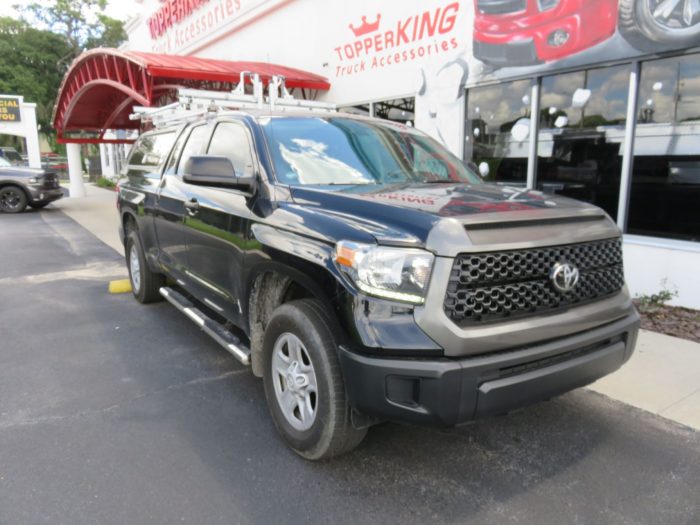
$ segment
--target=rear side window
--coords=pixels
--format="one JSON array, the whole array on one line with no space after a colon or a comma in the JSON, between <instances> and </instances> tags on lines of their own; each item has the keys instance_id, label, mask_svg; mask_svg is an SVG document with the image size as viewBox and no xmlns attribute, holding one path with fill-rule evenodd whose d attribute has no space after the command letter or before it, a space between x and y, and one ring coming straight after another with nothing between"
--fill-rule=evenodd
<instances>
[{"instance_id":1,"label":"rear side window","mask_svg":"<svg viewBox=\"0 0 700 525\"><path fill-rule=\"evenodd\" d=\"M175 139L175 131L169 131L167 132L145 135L141 137L134 147L130 156L128 166L128 175L136 175L140 174L150 178L158 178L166 159Z\"/></svg>"},{"instance_id":2,"label":"rear side window","mask_svg":"<svg viewBox=\"0 0 700 525\"><path fill-rule=\"evenodd\" d=\"M218 155L228 157L232 163L237 176L254 176L253 158L247 131L243 125L230 122L224 122L217 125L213 134L207 153L210 155Z\"/></svg>"},{"instance_id":3,"label":"rear side window","mask_svg":"<svg viewBox=\"0 0 700 525\"><path fill-rule=\"evenodd\" d=\"M184 169L186 162L192 155L196 155L201 153L203 149L204 143L208 135L208 128L204 125L199 125L201 126L194 127L190 133L181 155L178 166L177 172L178 176L184 174Z\"/></svg>"},{"instance_id":4,"label":"rear side window","mask_svg":"<svg viewBox=\"0 0 700 525\"><path fill-rule=\"evenodd\" d=\"M177 166L178 161L184 145L185 141L188 136L188 131L183 131L179 136L173 148L170 156L163 171L164 175L170 175L175 174Z\"/></svg>"}]
</instances>

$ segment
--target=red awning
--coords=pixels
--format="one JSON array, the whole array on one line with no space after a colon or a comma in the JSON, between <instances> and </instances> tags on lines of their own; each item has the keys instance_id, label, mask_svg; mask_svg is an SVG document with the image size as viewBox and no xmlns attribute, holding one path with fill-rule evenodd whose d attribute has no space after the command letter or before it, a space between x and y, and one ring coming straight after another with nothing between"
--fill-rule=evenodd
<instances>
[{"instance_id":1,"label":"red awning","mask_svg":"<svg viewBox=\"0 0 700 525\"><path fill-rule=\"evenodd\" d=\"M183 87L223 91L232 90L239 81L241 72L248 71L258 73L266 85L274 74L286 77L286 87L304 90L329 90L330 84L324 77L296 69L273 64L256 62L237 62L211 59L100 48L85 52L74 61L62 82L55 107L53 120L59 142L126 142L122 140L106 140L102 138L107 129L139 129L140 122L128 119L134 105L147 106L159 106L173 101L177 88Z\"/></svg>"}]
</instances>

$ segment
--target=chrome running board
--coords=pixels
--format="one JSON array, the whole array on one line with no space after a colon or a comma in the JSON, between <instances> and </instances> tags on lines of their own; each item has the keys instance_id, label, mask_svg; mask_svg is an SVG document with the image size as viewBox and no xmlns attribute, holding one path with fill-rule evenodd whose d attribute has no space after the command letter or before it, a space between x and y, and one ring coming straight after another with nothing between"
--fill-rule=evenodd
<instances>
[{"instance_id":1,"label":"chrome running board","mask_svg":"<svg viewBox=\"0 0 700 525\"><path fill-rule=\"evenodd\" d=\"M233 334L222 325L209 317L185 297L181 294L169 287L161 287L158 292L169 302L196 324L208 335L212 338L244 365L250 365L250 350Z\"/></svg>"}]
</instances>

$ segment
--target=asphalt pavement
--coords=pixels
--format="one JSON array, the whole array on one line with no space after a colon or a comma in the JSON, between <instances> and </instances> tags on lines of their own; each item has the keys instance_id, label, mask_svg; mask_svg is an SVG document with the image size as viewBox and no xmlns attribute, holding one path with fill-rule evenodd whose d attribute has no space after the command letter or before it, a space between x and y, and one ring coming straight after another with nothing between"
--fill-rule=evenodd
<instances>
[{"instance_id":1,"label":"asphalt pavement","mask_svg":"<svg viewBox=\"0 0 700 525\"><path fill-rule=\"evenodd\" d=\"M518 412L454 429L437 429L385 424L372 428L361 448L345 457L321 463L308 463L288 450L276 433L268 415L261 383L168 304L140 305L128 294L107 294L108 280L126 275L120 256L55 208L15 215L0 215L0 524L343 523L631 523L700 524L700 433L584 389Z\"/></svg>"}]
</instances>

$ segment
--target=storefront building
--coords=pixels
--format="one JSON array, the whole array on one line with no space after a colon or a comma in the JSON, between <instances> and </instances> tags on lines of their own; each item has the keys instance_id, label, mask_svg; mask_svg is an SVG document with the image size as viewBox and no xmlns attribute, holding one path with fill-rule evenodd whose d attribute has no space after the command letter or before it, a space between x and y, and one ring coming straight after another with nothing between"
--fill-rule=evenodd
<instances>
[{"instance_id":1,"label":"storefront building","mask_svg":"<svg viewBox=\"0 0 700 525\"><path fill-rule=\"evenodd\" d=\"M486 181L533 188L591 202L603 208L625 231L626 274L633 294L650 294L665 289L679 293L673 303L700 309L700 4L695 0L416 0L375 2L367 0L351 2L304 0L143 0L141 13L127 23L127 50L281 64L321 75L330 80L331 90L314 94L347 110L407 122L430 134L478 169Z\"/></svg>"}]
</instances>

